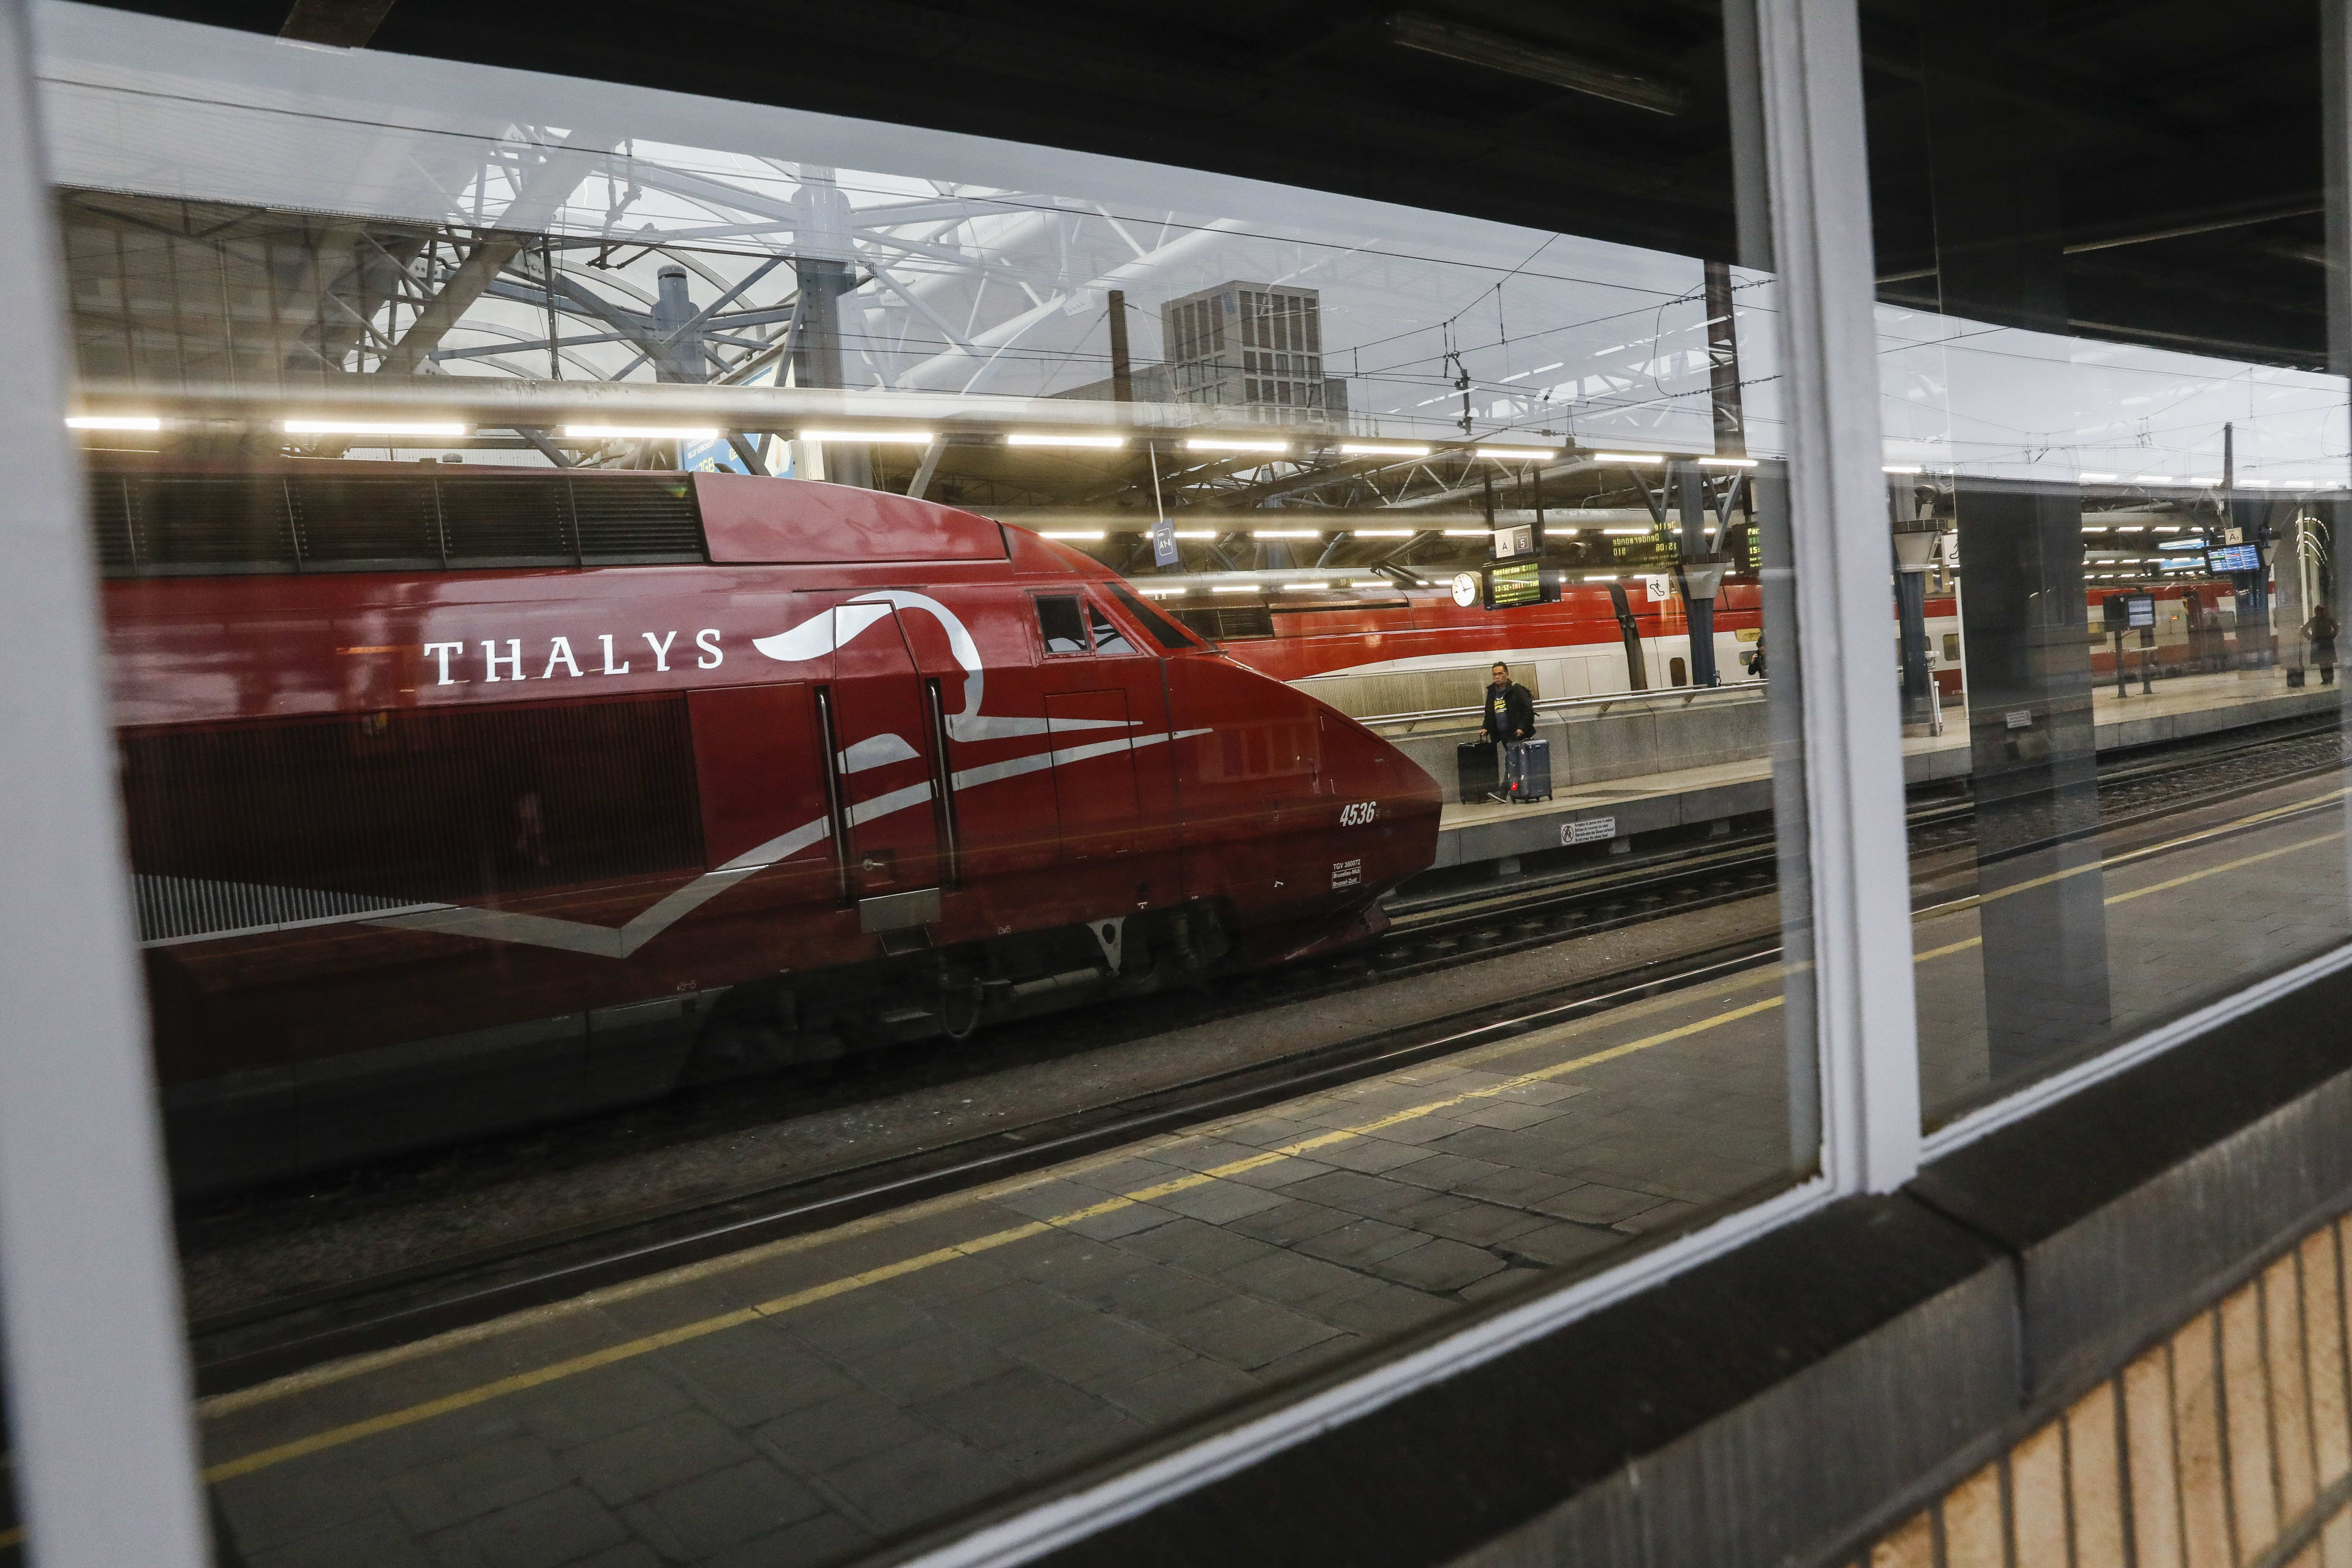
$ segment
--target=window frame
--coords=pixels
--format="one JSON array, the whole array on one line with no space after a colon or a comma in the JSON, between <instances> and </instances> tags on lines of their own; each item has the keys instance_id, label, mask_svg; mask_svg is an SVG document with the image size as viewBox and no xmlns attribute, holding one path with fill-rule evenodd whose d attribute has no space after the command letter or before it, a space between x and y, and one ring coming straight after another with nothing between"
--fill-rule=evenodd
<instances>
[{"instance_id":1,"label":"window frame","mask_svg":"<svg viewBox=\"0 0 2352 1568\"><path fill-rule=\"evenodd\" d=\"M1916 1173L1924 1153L1945 1152L2352 962L2352 944L2282 973L1922 1136L1907 881L1886 869L1906 864L1898 713L1884 669L1889 598L1861 57L1855 0L1727 0L1734 150L1748 260L1777 271L1784 308L1796 648L1776 651L1774 682L1803 680L1800 716L1822 1119L1822 1173L1685 1237L1425 1342L1271 1413L1177 1443L1111 1476L1045 1493L914 1560L929 1564L1009 1564L1038 1555L1592 1312L1846 1195L1892 1191ZM0 650L34 721L0 731L0 795L29 823L5 870L16 941L0 946L0 1014L13 1048L0 1051L0 1291L21 1497L42 1560L196 1568L207 1559L183 1333L112 769L97 598L77 456L63 434L67 377L54 216L35 155L0 168L0 261L23 307L0 318L1 371L15 390L0 437L14 479L3 505L18 522L16 570L0 579ZM2325 5L2330 250L2351 250L2352 37L2341 0ZM0 109L19 146L39 150L27 0L0 0ZM1031 593L1095 605L1143 657L1146 636L1084 588ZM2331 325L2352 331L2352 283L2331 270ZM1098 652L1083 613L1087 647L1042 658L1090 658ZM1206 650L1215 642L1154 605ZM1224 347L1223 318L1200 322Z\"/></svg>"}]
</instances>

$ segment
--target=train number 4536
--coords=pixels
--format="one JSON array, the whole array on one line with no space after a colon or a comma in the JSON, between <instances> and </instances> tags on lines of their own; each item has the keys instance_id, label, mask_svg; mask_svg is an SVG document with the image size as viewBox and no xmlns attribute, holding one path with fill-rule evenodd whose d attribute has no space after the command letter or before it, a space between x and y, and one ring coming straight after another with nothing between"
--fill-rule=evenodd
<instances>
[{"instance_id":1,"label":"train number 4536","mask_svg":"<svg viewBox=\"0 0 2352 1568\"><path fill-rule=\"evenodd\" d=\"M1339 815L1339 823L1342 826L1369 825L1377 819L1378 801L1366 801L1343 805Z\"/></svg>"}]
</instances>

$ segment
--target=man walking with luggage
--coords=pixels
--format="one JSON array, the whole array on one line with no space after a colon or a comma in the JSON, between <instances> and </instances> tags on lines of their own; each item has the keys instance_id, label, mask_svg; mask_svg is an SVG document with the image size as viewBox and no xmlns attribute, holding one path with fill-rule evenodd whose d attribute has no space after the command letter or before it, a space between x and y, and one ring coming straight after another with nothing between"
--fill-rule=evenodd
<instances>
[{"instance_id":1,"label":"man walking with luggage","mask_svg":"<svg viewBox=\"0 0 2352 1568\"><path fill-rule=\"evenodd\" d=\"M1491 682L1486 693L1483 728L1490 741L1498 744L1525 740L1532 735L1535 725L1531 693L1523 686L1512 680L1507 665L1498 661L1492 667Z\"/></svg>"},{"instance_id":2,"label":"man walking with luggage","mask_svg":"<svg viewBox=\"0 0 2352 1568\"><path fill-rule=\"evenodd\" d=\"M1492 668L1482 727L1487 740L1500 754L1500 788L1487 798L1516 804L1550 798L1549 743L1533 739L1535 725L1532 694L1526 688L1511 679L1507 665L1497 662Z\"/></svg>"}]
</instances>

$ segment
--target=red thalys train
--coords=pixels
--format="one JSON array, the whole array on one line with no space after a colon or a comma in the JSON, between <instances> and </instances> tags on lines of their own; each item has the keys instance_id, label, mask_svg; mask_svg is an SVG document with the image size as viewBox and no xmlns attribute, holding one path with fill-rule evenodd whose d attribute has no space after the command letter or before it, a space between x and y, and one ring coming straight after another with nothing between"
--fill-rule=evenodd
<instances>
[{"instance_id":1,"label":"red thalys train","mask_svg":"<svg viewBox=\"0 0 2352 1568\"><path fill-rule=\"evenodd\" d=\"M1213 649L1080 554L966 512L856 489L726 475L621 475L320 462L236 473L164 472L120 463L93 472L123 786L175 1178L194 1193L667 1092L677 1081L971 1028L1086 997L1139 993L1216 970L1278 963L1361 941L1384 924L1377 897L1433 861L1441 795L1418 766L1349 719Z\"/></svg>"},{"instance_id":2,"label":"red thalys train","mask_svg":"<svg viewBox=\"0 0 2352 1568\"><path fill-rule=\"evenodd\" d=\"M1570 584L1556 603L1490 612L1459 606L1442 591L1272 594L1263 608L1187 610L1190 598L1163 601L1180 618L1217 633L1234 658L1273 677L1337 698L1330 682L1440 671L1465 673L1482 684L1488 663L1500 658L1545 699L1617 693L1632 689L1637 667L1648 689L1687 683L1688 626L1678 599L1649 600L1638 574L1618 584L1622 601L1603 584ZM2112 587L2098 584L2087 595L2090 667L2096 677L2112 678L2116 659L2103 623L2102 601L2115 593L2147 594L2157 601L2151 663L2169 670L2194 657L2183 596L2194 590L2212 630L2209 658L2234 656L2245 640L2235 628L2233 598L2227 584L2200 581ZM1762 606L1753 579L1727 581L1715 605L1717 670L1726 684L1755 679L1745 658L1760 634ZM1958 599L1940 594L1925 601L1925 626L1931 672L1947 701L1964 697ZM2143 650L2136 637L2126 647L2125 665L2136 671ZM1890 670L1895 654L1890 605Z\"/></svg>"}]
</instances>

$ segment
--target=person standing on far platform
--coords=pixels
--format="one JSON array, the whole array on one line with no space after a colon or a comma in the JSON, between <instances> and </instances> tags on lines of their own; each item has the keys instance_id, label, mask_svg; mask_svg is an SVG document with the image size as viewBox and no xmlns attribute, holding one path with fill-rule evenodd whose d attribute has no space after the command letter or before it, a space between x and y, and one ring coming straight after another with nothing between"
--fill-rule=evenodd
<instances>
[{"instance_id":1,"label":"person standing on far platform","mask_svg":"<svg viewBox=\"0 0 2352 1568\"><path fill-rule=\"evenodd\" d=\"M1532 698L1528 689L1513 680L1507 664L1498 661L1492 666L1490 685L1486 692L1483 728L1488 739L1498 743L1526 740L1533 734L1535 724Z\"/></svg>"},{"instance_id":2,"label":"person standing on far platform","mask_svg":"<svg viewBox=\"0 0 2352 1568\"><path fill-rule=\"evenodd\" d=\"M2321 603L2315 609L2303 629L2309 645L2309 660L2320 668L2322 685L2333 684L2336 658L2336 645L2337 631L2336 620L2328 607Z\"/></svg>"}]
</instances>

